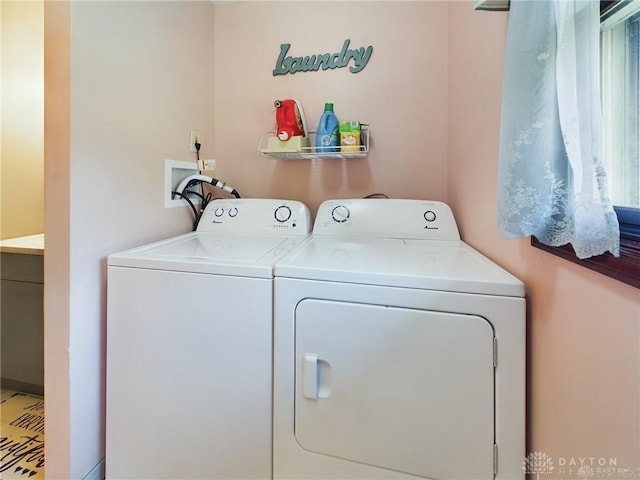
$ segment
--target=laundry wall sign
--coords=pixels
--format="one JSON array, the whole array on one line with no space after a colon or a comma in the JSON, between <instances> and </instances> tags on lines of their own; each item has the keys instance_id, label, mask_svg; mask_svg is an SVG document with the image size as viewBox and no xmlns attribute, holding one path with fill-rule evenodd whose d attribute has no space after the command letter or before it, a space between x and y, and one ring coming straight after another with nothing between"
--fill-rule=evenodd
<instances>
[{"instance_id":1,"label":"laundry wall sign","mask_svg":"<svg viewBox=\"0 0 640 480\"><path fill-rule=\"evenodd\" d=\"M280 52L273 72L273 76L292 74L299 72L305 72L341 68L348 67L351 73L357 73L363 70L367 65L371 57L373 50L373 46L361 47L353 49L350 48L350 39L346 39L343 43L342 48L339 52L333 53L324 53L301 56L296 56L288 55L292 45L288 43L280 45Z\"/></svg>"}]
</instances>

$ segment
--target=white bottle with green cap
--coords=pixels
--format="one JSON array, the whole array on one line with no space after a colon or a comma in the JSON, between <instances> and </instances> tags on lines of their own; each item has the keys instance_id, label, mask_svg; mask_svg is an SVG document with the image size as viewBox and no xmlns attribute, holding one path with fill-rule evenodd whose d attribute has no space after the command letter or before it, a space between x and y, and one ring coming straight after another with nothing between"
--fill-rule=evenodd
<instances>
[{"instance_id":1,"label":"white bottle with green cap","mask_svg":"<svg viewBox=\"0 0 640 480\"><path fill-rule=\"evenodd\" d=\"M338 152L339 136L338 134L339 122L333 110L333 103L326 103L316 131L315 142L316 152L320 153L327 152Z\"/></svg>"}]
</instances>

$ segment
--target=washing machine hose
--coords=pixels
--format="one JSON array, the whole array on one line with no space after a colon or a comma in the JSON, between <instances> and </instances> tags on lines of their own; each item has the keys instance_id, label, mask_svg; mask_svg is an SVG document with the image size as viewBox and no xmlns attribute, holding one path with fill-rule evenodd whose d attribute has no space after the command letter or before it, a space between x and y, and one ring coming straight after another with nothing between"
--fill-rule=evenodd
<instances>
[{"instance_id":1,"label":"washing machine hose","mask_svg":"<svg viewBox=\"0 0 640 480\"><path fill-rule=\"evenodd\" d=\"M240 199L240 195L236 189L217 179L199 174L197 175L193 175L186 178L180 183L173 194L184 197L186 191L191 187L197 184L209 184L217 188L221 189Z\"/></svg>"}]
</instances>

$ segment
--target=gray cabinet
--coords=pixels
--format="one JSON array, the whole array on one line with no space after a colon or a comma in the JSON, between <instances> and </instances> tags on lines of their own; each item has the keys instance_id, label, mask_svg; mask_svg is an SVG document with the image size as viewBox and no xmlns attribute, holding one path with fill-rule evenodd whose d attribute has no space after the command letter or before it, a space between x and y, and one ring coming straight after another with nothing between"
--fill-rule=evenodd
<instances>
[{"instance_id":1,"label":"gray cabinet","mask_svg":"<svg viewBox=\"0 0 640 480\"><path fill-rule=\"evenodd\" d=\"M42 394L44 386L44 336L43 301L44 288L43 279L43 255L38 255L1 252L0 275L0 341L2 386Z\"/></svg>"}]
</instances>

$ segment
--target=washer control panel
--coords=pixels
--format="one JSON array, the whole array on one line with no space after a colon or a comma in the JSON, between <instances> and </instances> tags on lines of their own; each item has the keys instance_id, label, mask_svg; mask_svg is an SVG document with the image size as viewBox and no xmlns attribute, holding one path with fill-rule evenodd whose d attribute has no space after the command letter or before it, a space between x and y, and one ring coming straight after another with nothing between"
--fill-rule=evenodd
<instances>
[{"instance_id":1,"label":"washer control panel","mask_svg":"<svg viewBox=\"0 0 640 480\"><path fill-rule=\"evenodd\" d=\"M452 212L449 206L443 202L433 201L401 199L340 199L325 201L320 205L313 228L313 235L344 235L365 236L387 238L453 240L460 240L459 232Z\"/></svg>"},{"instance_id":2,"label":"washer control panel","mask_svg":"<svg viewBox=\"0 0 640 480\"><path fill-rule=\"evenodd\" d=\"M312 224L308 208L303 203L296 201L272 199L251 199L233 199L213 200L207 206L198 225L197 231L202 232L266 234L299 235L307 235L311 230Z\"/></svg>"}]
</instances>

